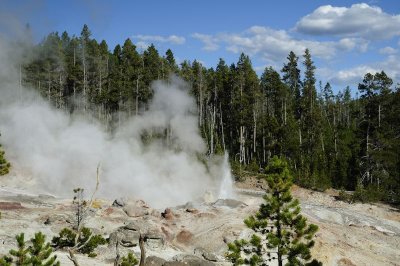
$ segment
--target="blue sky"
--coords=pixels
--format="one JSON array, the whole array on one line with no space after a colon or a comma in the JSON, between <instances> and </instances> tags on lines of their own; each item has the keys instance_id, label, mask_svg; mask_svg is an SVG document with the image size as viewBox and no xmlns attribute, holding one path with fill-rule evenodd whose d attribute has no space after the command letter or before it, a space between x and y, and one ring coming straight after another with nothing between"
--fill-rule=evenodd
<instances>
[{"instance_id":1,"label":"blue sky","mask_svg":"<svg viewBox=\"0 0 400 266\"><path fill-rule=\"evenodd\" d=\"M323 82L330 81L337 90L347 85L355 88L366 72L386 71L396 82L400 82L400 5L399 1L379 0L362 2L346 1L318 1L314 0L294 1L235 1L231 0L175 1L99 1L92 0L80 1L74 0L38 1L2 0L0 4L0 33L12 34L13 28L29 23L33 31L35 40L39 41L49 32L56 31L79 35L83 25L88 24L94 38L99 40L106 39L111 51L117 43L122 44L126 38L131 38L140 50L153 42L163 55L168 48L172 49L178 61L185 59L202 61L206 67L214 67L221 56L228 64L236 62L241 51L249 54L258 73L270 65L280 71L290 49L300 56L306 47L310 49L317 68L317 78Z\"/></svg>"}]
</instances>

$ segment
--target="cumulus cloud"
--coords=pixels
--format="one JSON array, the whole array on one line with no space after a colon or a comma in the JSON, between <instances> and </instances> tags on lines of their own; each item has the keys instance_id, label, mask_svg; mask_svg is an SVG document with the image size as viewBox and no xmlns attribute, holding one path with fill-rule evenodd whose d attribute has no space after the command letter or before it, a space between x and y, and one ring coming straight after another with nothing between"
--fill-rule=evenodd
<instances>
[{"instance_id":1,"label":"cumulus cloud","mask_svg":"<svg viewBox=\"0 0 400 266\"><path fill-rule=\"evenodd\" d=\"M398 52L397 49L392 48L394 47L386 46L388 47L381 48L379 51L379 53L384 54L396 54Z\"/></svg>"},{"instance_id":2,"label":"cumulus cloud","mask_svg":"<svg viewBox=\"0 0 400 266\"><path fill-rule=\"evenodd\" d=\"M204 45L203 50L210 51L214 51L218 49L219 47L218 42L219 40L211 35L196 33L195 33L191 35L192 37L201 41Z\"/></svg>"},{"instance_id":3,"label":"cumulus cloud","mask_svg":"<svg viewBox=\"0 0 400 266\"><path fill-rule=\"evenodd\" d=\"M350 68L341 70L336 72L332 70L324 69L322 75L329 81L335 84L342 85L349 85L353 84L356 85L361 82L363 78L366 73L374 73L384 71L387 75L393 79L394 83L400 82L400 57L396 54L390 54L385 60L378 62L368 64L360 65Z\"/></svg>"},{"instance_id":4,"label":"cumulus cloud","mask_svg":"<svg viewBox=\"0 0 400 266\"><path fill-rule=\"evenodd\" d=\"M386 13L380 8L376 6L371 6L365 3L354 4L350 7L337 7L329 5L320 6L310 14L309 14L302 18L297 23L295 29L299 32L312 35L331 35L353 37L364 38L369 40L386 39L400 35L400 15L393 15Z\"/></svg>"},{"instance_id":5,"label":"cumulus cloud","mask_svg":"<svg viewBox=\"0 0 400 266\"><path fill-rule=\"evenodd\" d=\"M374 73L380 71L378 68L376 68L369 66L365 65L361 65L355 67L338 71L337 72L332 74L328 79L331 82L335 84L343 85L356 84L362 81L363 78L366 73Z\"/></svg>"},{"instance_id":6,"label":"cumulus cloud","mask_svg":"<svg viewBox=\"0 0 400 266\"><path fill-rule=\"evenodd\" d=\"M133 37L143 42L150 42L169 43L179 45L180 45L184 44L186 40L184 37L175 35L164 36L156 35L134 35Z\"/></svg>"},{"instance_id":7,"label":"cumulus cloud","mask_svg":"<svg viewBox=\"0 0 400 266\"><path fill-rule=\"evenodd\" d=\"M224 44L226 49L231 52L236 53L244 52L252 56L259 56L269 63L279 61L286 57L291 50L297 54L302 54L306 48L310 49L312 55L320 58L329 59L333 57L340 51L349 51L357 48L364 52L369 43L359 38L344 38L338 41L326 41L300 40L293 38L286 30L276 30L268 27L258 26L254 26L240 33L221 33L213 35L198 34L198 33L191 35L204 43L204 50L212 51L218 49L219 45Z\"/></svg>"},{"instance_id":8,"label":"cumulus cloud","mask_svg":"<svg viewBox=\"0 0 400 266\"><path fill-rule=\"evenodd\" d=\"M136 41L136 46L140 49L146 50L150 45L149 43L142 41L138 41L137 43Z\"/></svg>"}]
</instances>

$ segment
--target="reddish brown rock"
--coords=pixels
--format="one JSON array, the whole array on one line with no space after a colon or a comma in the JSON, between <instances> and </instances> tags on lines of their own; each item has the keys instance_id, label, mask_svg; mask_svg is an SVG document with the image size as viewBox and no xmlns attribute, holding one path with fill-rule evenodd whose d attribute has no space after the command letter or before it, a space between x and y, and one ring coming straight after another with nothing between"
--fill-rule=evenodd
<instances>
[{"instance_id":1,"label":"reddish brown rock","mask_svg":"<svg viewBox=\"0 0 400 266\"><path fill-rule=\"evenodd\" d=\"M22 203L16 202L0 202L0 209L3 210L13 210L24 209L24 207L20 204Z\"/></svg>"},{"instance_id":2,"label":"reddish brown rock","mask_svg":"<svg viewBox=\"0 0 400 266\"><path fill-rule=\"evenodd\" d=\"M195 214L199 213L199 210L198 210L194 208L187 208L186 211L187 212Z\"/></svg>"},{"instance_id":3,"label":"reddish brown rock","mask_svg":"<svg viewBox=\"0 0 400 266\"><path fill-rule=\"evenodd\" d=\"M190 231L186 230L183 230L178 233L176 238L178 242L185 244L189 244L192 240L193 239L193 235Z\"/></svg>"},{"instance_id":4,"label":"reddish brown rock","mask_svg":"<svg viewBox=\"0 0 400 266\"><path fill-rule=\"evenodd\" d=\"M166 208L164 212L162 213L161 214L163 218L167 220L171 220L174 219L175 216L174 215L171 209L170 208Z\"/></svg>"}]
</instances>

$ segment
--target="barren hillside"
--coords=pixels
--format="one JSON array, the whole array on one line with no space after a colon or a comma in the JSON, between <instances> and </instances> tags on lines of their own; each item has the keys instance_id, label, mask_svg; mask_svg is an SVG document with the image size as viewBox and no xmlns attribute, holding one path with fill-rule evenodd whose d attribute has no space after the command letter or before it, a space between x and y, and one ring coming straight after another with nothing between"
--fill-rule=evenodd
<instances>
[{"instance_id":1,"label":"barren hillside","mask_svg":"<svg viewBox=\"0 0 400 266\"><path fill-rule=\"evenodd\" d=\"M191 265L230 265L224 259L226 243L240 237L244 237L251 232L243 225L243 219L258 208L261 198L262 192L259 188L264 185L256 181L237 184L238 196L236 200L214 200L210 194L206 195L203 201L186 203L180 206L165 206L169 209L154 209L139 199L119 199L118 201L97 199L86 222L86 226L110 239L110 245L97 248L98 256L94 259L79 255L78 258L82 265L111 265L115 257L115 240L120 239L123 244L120 248L121 256L131 250L139 257L138 232L146 233L149 237L146 243L146 251L149 265L164 265L163 260L184 262ZM328 265L399 265L400 257L400 211L383 204L349 204L334 200L335 190L323 193L309 191L295 186L292 193L301 201L303 214L308 217L309 221L318 225L320 229L317 235L313 256ZM20 232L25 232L29 238L34 232L41 231L47 235L49 239L65 227L71 226L74 213L70 199L62 199L47 195L32 193L14 184L3 185L0 189L0 207L2 214L0 232L1 244L0 253L4 254L15 245L14 236ZM57 253L62 265L72 265L65 251L59 250Z\"/></svg>"}]
</instances>

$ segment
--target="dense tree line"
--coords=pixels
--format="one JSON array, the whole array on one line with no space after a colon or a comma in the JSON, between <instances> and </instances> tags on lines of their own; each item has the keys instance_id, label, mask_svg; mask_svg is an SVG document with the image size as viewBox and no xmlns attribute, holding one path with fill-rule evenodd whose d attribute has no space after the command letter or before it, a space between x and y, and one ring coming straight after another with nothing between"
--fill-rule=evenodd
<instances>
[{"instance_id":1,"label":"dense tree line","mask_svg":"<svg viewBox=\"0 0 400 266\"><path fill-rule=\"evenodd\" d=\"M22 68L22 82L35 88L56 107L69 112L77 111L91 112L111 130L127 117L137 115L146 110L153 93L150 84L155 79L167 79L172 72L187 81L196 100L198 111L198 121L202 134L208 145L208 154L213 154L228 151L234 166L246 171L256 172L265 167L274 155L286 158L298 184L320 190L330 187L357 190L392 203L400 203L400 123L398 117L400 110L400 88L393 88L393 80L384 73L367 73L358 87L358 97L353 98L349 86L334 95L330 84L317 83L315 72L316 68L308 48L301 57L290 52L282 69L278 71L268 66L258 78L247 55L241 54L236 64L227 65L221 58L215 68L206 68L198 61L184 61L178 66L170 49L162 56L153 44L141 53L129 38L122 45L117 45L111 52L105 40L99 42L91 37L90 31L85 24L79 36L69 36L67 32L50 34L40 43L32 46Z\"/></svg>"}]
</instances>

